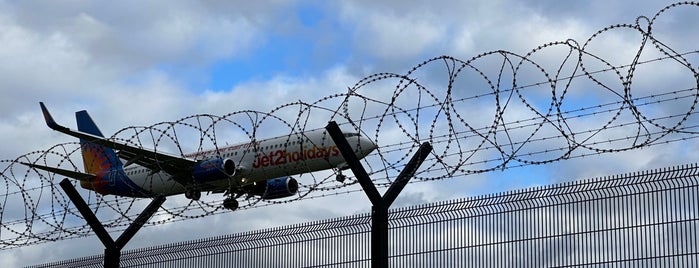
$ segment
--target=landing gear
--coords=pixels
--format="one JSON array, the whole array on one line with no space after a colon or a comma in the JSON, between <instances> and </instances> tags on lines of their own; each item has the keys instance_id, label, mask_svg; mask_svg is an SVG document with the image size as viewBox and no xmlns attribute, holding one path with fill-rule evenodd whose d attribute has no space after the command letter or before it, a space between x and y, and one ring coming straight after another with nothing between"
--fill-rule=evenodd
<instances>
[{"instance_id":1,"label":"landing gear","mask_svg":"<svg viewBox=\"0 0 699 268\"><path fill-rule=\"evenodd\" d=\"M347 176L343 175L342 172L344 170L349 169L349 166L343 165L344 166L339 166L335 169L336 171L336 180L341 183L343 183L347 178Z\"/></svg>"},{"instance_id":2,"label":"landing gear","mask_svg":"<svg viewBox=\"0 0 699 268\"><path fill-rule=\"evenodd\" d=\"M337 177L336 175L336 180L341 183L343 183L347 178L346 176L338 172Z\"/></svg>"},{"instance_id":3,"label":"landing gear","mask_svg":"<svg viewBox=\"0 0 699 268\"><path fill-rule=\"evenodd\" d=\"M227 209L234 210L236 210L237 209L239 205L238 201L235 198L229 197L223 201L223 207Z\"/></svg>"},{"instance_id":4,"label":"landing gear","mask_svg":"<svg viewBox=\"0 0 699 268\"><path fill-rule=\"evenodd\" d=\"M197 201L201 198L201 192L196 190L187 190L185 193L185 197L192 200Z\"/></svg>"}]
</instances>

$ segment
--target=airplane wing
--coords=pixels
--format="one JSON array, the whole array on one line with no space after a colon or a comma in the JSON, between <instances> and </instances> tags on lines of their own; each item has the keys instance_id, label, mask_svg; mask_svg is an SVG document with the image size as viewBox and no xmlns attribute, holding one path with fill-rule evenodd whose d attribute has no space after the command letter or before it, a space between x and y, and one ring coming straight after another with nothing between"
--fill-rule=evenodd
<instances>
[{"instance_id":1,"label":"airplane wing","mask_svg":"<svg viewBox=\"0 0 699 268\"><path fill-rule=\"evenodd\" d=\"M164 171L176 177L181 174L185 175L190 173L192 168L197 165L196 161L182 157L126 144L95 135L78 131L59 125L52 117L48 110L42 102L40 102L41 109L47 125L52 129L62 133L119 151L118 155L126 159L128 164L132 163L136 163L155 171ZM45 170L47 167L40 167Z\"/></svg>"},{"instance_id":2,"label":"airplane wing","mask_svg":"<svg viewBox=\"0 0 699 268\"><path fill-rule=\"evenodd\" d=\"M39 165L23 162L19 162L22 164L30 167L47 171L53 173L76 179L80 181L89 181L97 177L93 174L84 173L68 170Z\"/></svg>"}]
</instances>

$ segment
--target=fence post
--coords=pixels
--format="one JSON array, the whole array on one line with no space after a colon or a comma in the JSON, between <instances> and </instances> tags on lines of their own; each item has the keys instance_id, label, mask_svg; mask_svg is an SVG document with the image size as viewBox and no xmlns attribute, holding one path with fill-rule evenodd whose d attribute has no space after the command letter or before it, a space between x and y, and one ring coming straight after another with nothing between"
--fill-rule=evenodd
<instances>
[{"instance_id":1,"label":"fence post","mask_svg":"<svg viewBox=\"0 0 699 268\"><path fill-rule=\"evenodd\" d=\"M326 130L332 139L348 165L359 182L365 193L372 203L372 219L371 242L372 267L388 267L388 210L402 190L414 175L418 168L430 153L433 147L427 142L421 144L418 150L385 193L381 196L366 171L361 164L340 129L336 122L332 121L326 126Z\"/></svg>"},{"instance_id":2,"label":"fence post","mask_svg":"<svg viewBox=\"0 0 699 268\"><path fill-rule=\"evenodd\" d=\"M70 199L98 237L105 247L104 256L104 267L119 267L120 251L135 234L159 208L165 201L165 196L159 196L152 201L139 215L119 237L116 241L114 241L84 200L73 186L68 179L64 179L59 183Z\"/></svg>"}]
</instances>

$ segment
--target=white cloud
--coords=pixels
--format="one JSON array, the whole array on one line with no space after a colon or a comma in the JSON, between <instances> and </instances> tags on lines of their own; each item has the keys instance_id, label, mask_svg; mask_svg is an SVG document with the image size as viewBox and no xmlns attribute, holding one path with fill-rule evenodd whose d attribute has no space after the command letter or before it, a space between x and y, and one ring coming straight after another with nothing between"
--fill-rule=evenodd
<instances>
[{"instance_id":1,"label":"white cloud","mask_svg":"<svg viewBox=\"0 0 699 268\"><path fill-rule=\"evenodd\" d=\"M404 14L368 13L363 12L359 14L355 14L348 19L359 23L357 37L357 47L372 55L380 60L399 60L427 54L445 39L446 28L437 17L432 17L432 14L421 14L417 15L409 14Z\"/></svg>"},{"instance_id":2,"label":"white cloud","mask_svg":"<svg viewBox=\"0 0 699 268\"><path fill-rule=\"evenodd\" d=\"M263 112L269 112L278 106L299 101L308 103L313 102L325 96L335 93L345 93L347 87L359 79L342 67L337 67L323 72L314 77L303 77L299 78L284 76L276 76L266 81L251 81L239 84L229 91L222 92L206 91L200 95L201 100L198 104L198 110L221 115L235 111L252 110Z\"/></svg>"},{"instance_id":3,"label":"white cloud","mask_svg":"<svg viewBox=\"0 0 699 268\"><path fill-rule=\"evenodd\" d=\"M206 73L212 63L236 57L264 58L256 48L270 33L283 32L292 35L299 29L289 18L297 3L270 1L239 4L183 2L132 2L97 5L89 2L76 1L69 3L0 3L0 104L0 133L13 144L1 152L5 159L72 139L48 130L44 125L36 103L45 100L59 122L71 125L73 111L87 108L107 135L129 125L148 125L199 113L224 114L245 109L267 112L280 105L298 100L313 101L323 96L344 92L370 70L381 72L402 72L428 57L449 53L464 59L486 51L504 49L526 52L545 42L587 37L598 23L611 21L617 23L629 22L627 18L605 17L622 11L598 10L600 5L580 5L575 9L560 5L545 5L543 10L532 9L529 2L492 1L419 3L366 1L324 6L333 22L347 26L350 30L333 34L340 36L349 35L353 45L350 57L368 61L352 61L360 67L336 65L331 69L298 77L273 75L267 80L255 80L235 85L229 90L218 92L187 88L185 78L169 72L166 67L176 68L183 73ZM694 143L684 146L669 146L558 162L544 169L545 178L534 178L529 169L510 169L503 172L459 177L449 180L408 185L397 205L441 200L538 184L562 178L584 178L689 162L697 156ZM145 228L128 247L132 248L213 235L263 228L370 211L364 193L358 193L328 197L265 207ZM4 251L1 258L6 266L26 265L28 260L41 262L102 253L101 246L95 236ZM635 44L635 38L610 38L599 44L601 52L625 50ZM384 101L396 85L380 83L359 92ZM423 73L427 84L437 85L447 76L440 70L432 69ZM492 120L492 109L483 115L474 106L466 119L471 123ZM309 114L310 123L317 127L325 125L327 113ZM386 130L379 135L382 141L397 140L403 132ZM470 89L471 80L466 80L464 97L484 89ZM524 110L507 115L512 120L527 117ZM646 72L642 83L652 83L651 72ZM278 112L293 117L296 111L288 109ZM555 57L539 59L555 66ZM642 5L623 3L639 10ZM333 26L324 25L323 29L334 30ZM672 28L662 33L672 35ZM333 100L321 104L332 106ZM594 91L583 91L578 97ZM228 142L238 142L237 136Z\"/></svg>"},{"instance_id":4,"label":"white cloud","mask_svg":"<svg viewBox=\"0 0 699 268\"><path fill-rule=\"evenodd\" d=\"M85 76L97 78L103 77L99 72L80 72L87 67L89 56L74 46L64 35L57 33L46 35L41 35L15 25L2 23L0 27L0 41L3 45L0 49L0 86L5 96L0 101L0 111L4 114L9 114L16 109L16 104L25 104L37 95L57 97L59 92L70 95L79 94L80 90L77 86L82 83Z\"/></svg>"}]
</instances>

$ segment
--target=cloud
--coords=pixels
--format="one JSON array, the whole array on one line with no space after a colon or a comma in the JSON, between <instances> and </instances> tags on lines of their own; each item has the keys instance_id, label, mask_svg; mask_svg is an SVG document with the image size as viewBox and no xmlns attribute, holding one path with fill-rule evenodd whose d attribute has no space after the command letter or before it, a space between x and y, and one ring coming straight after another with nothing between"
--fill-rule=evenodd
<instances>
[{"instance_id":1,"label":"cloud","mask_svg":"<svg viewBox=\"0 0 699 268\"><path fill-rule=\"evenodd\" d=\"M267 112L283 104L299 100L312 101L331 94L344 92L361 78L373 72L404 72L428 57L447 54L467 59L482 52L501 49L524 53L545 42L587 37L600 27L615 23L630 23L638 15L650 15L663 4L598 1L562 5L557 2L468 1L454 2L357 1L349 3L320 5L318 9L325 13L314 28L304 24L297 13L298 2L258 1L241 5L233 3L166 2L122 2L99 5L85 1L73 1L66 3L5 2L0 5L0 134L13 143L2 150L2 159L12 159L18 155L72 139L47 130L35 102L45 100L58 120L72 126L74 110L88 109L106 135L130 125L148 125L199 113L224 114L245 109ZM557 162L551 165L512 169L439 181L408 185L395 205L408 205L543 184L562 179L585 178L689 162L696 157L696 141L684 145L671 145ZM352 194L326 197L258 208L145 228L128 247L133 248L206 236L263 228L370 211L369 206L361 191ZM304 46L319 66L330 66L292 76L273 72L268 76L244 78L226 89L192 88L208 79L221 79L207 73L214 64L241 58L255 59L265 65L281 65L280 69L305 66L267 58L264 45L282 47L282 56L299 53L274 42L274 35L301 36L309 41ZM96 237L59 241L62 251L55 251L56 244L50 243L3 252L3 262L15 258L8 266L25 265L36 256L46 257L41 262L102 253ZM675 35L674 19L684 21L689 15L672 13L661 32L664 41L675 44L694 28L681 26L682 34ZM493 119L492 104L473 103L467 121L486 124ZM599 53L619 51L638 44L633 35L627 39L610 39L598 44ZM395 83L379 83L362 93L377 99L386 98L395 87ZM438 85L447 78L445 73L435 69L422 73L425 84ZM459 96L488 92L488 87L472 88L472 79L464 79ZM654 80L653 72L646 71L639 81L664 85L676 76L665 74L663 81ZM508 120L531 116L527 110L513 104ZM403 132L386 129L381 132L381 140L398 140ZM313 126L324 126L327 114L309 114ZM591 90L568 93L583 104ZM547 52L539 59L556 67L555 57L545 58ZM477 111L483 107L489 108L485 116ZM239 142L238 136L231 135L229 142ZM493 69L482 66L495 79ZM521 77L520 82L540 80ZM530 97L550 98L547 93ZM289 109L278 112L295 116ZM411 94L400 100L409 103ZM481 61L485 66L496 61ZM674 111L678 107L662 107Z\"/></svg>"},{"instance_id":2,"label":"cloud","mask_svg":"<svg viewBox=\"0 0 699 268\"><path fill-rule=\"evenodd\" d=\"M409 14L379 13L368 10L363 10L360 12L348 14L346 20L358 22L355 39L356 47L380 61L401 61L407 58L412 58L421 55L427 54L434 50L438 44L444 40L446 32L445 26L441 24L439 18L430 14Z\"/></svg>"},{"instance_id":3,"label":"cloud","mask_svg":"<svg viewBox=\"0 0 699 268\"><path fill-rule=\"evenodd\" d=\"M43 34L59 33L68 36L91 55L98 57L101 64L124 64L132 67L136 66L149 67L166 62L191 63L201 62L205 63L227 57L243 50L250 45L251 38L259 32L247 16L230 16L223 10L217 10L218 6L201 4L191 1L164 4L156 1L146 2L119 2L103 6L81 1L76 1L70 4L44 3L40 4L30 3L16 3L9 6L18 24Z\"/></svg>"},{"instance_id":4,"label":"cloud","mask_svg":"<svg viewBox=\"0 0 699 268\"><path fill-rule=\"evenodd\" d=\"M0 87L5 95L0 102L0 111L4 114L12 114L17 108L16 104L24 104L37 95L49 96L58 98L58 92L69 95L75 95L81 92L77 85L82 84L85 76L97 78L104 77L99 71L95 70L91 72L79 72L85 70L88 63L89 56L74 46L64 35L58 34L41 35L19 26L0 22L0 29L0 41L4 44L0 50L0 61L4 62L0 66Z\"/></svg>"}]
</instances>

